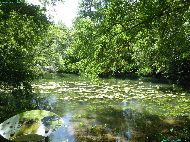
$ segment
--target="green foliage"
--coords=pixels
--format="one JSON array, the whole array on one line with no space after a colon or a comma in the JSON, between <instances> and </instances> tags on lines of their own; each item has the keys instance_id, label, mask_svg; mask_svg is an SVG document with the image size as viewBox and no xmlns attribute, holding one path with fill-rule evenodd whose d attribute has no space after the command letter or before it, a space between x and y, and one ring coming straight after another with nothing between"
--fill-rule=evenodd
<instances>
[{"instance_id":1,"label":"green foliage","mask_svg":"<svg viewBox=\"0 0 190 142\"><path fill-rule=\"evenodd\" d=\"M137 1L119 0L82 0L79 10L79 14L74 23L73 29L69 30L63 25L59 25L49 24L46 17L38 6L28 5L24 3L26 1L11 1L1 2L0 13L0 36L0 56L2 60L0 62L0 82L14 86L18 86L25 82L31 81L38 68L33 65L40 67L47 66L54 66L61 72L71 72L78 73L93 78L112 75L121 75L129 73L135 73L140 75L163 76L178 81L183 81L189 79L190 65L190 52L189 47L190 43L189 36L190 30L189 26L190 18L189 10L190 3L186 0L169 0L165 1L157 0L141 0ZM58 1L43 0L44 5L49 4L54 4Z\"/></svg>"},{"instance_id":2,"label":"green foliage","mask_svg":"<svg viewBox=\"0 0 190 142\"><path fill-rule=\"evenodd\" d=\"M45 66L52 66L59 69L59 70L62 68L63 60L66 48L68 47L69 41L69 32L65 25L61 24L55 25L56 24L51 24L48 28L48 30L46 34L45 33L45 37L39 45L36 51L38 54L36 57L36 64L42 67Z\"/></svg>"},{"instance_id":3,"label":"green foliage","mask_svg":"<svg viewBox=\"0 0 190 142\"><path fill-rule=\"evenodd\" d=\"M72 57L76 60L69 62L73 65L83 74L89 76L113 75L127 73L135 73L143 75L161 75L177 81L181 81L190 77L186 74L190 73L190 62L189 58L190 52L189 47L190 43L189 36L189 18L190 20L189 9L190 3L186 0L170 0L166 1L156 0L143 0L137 1L115 0L95 0L97 1L82 0L78 17L75 21L74 25L73 38L69 53L73 53Z\"/></svg>"},{"instance_id":4,"label":"green foliage","mask_svg":"<svg viewBox=\"0 0 190 142\"><path fill-rule=\"evenodd\" d=\"M4 85L16 87L24 83L32 80L35 76L35 69L34 65L36 53L36 47L42 39L44 34L47 29L49 23L46 17L38 6L28 5L24 3L1 3L0 6L0 63L0 83Z\"/></svg>"}]
</instances>

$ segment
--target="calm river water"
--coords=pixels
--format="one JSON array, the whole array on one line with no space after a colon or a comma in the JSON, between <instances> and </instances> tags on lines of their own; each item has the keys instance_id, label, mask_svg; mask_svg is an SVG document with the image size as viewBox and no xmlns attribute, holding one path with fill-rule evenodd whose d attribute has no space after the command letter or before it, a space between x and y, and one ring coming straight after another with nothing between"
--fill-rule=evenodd
<instances>
[{"instance_id":1,"label":"calm river water","mask_svg":"<svg viewBox=\"0 0 190 142\"><path fill-rule=\"evenodd\" d=\"M190 142L190 94L179 87L178 86L165 83L159 83L159 80L143 78L133 79L134 80L127 79L123 80L113 79L105 79L95 83L85 80L77 76L69 75L61 77L55 76L49 79L42 79L34 83L33 86L35 93L39 94L40 103L38 105L39 108L49 110L57 114L63 118L64 124L61 128L49 137L49 142L96 142L172 142Z\"/></svg>"}]
</instances>

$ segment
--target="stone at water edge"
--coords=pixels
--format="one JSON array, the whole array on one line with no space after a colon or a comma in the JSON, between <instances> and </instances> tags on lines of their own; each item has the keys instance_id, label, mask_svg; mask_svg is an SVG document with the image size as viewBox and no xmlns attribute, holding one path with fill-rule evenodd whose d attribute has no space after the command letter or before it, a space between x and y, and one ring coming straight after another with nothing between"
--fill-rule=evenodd
<instances>
[{"instance_id":1,"label":"stone at water edge","mask_svg":"<svg viewBox=\"0 0 190 142\"><path fill-rule=\"evenodd\" d=\"M6 139L8 140L15 141L35 141L43 139L43 138L48 136L53 132L63 125L63 119L54 113L50 112L51 111L39 110L30 110L32 111L27 111L20 114L14 116L8 119L2 123L0 125L0 135Z\"/></svg>"}]
</instances>

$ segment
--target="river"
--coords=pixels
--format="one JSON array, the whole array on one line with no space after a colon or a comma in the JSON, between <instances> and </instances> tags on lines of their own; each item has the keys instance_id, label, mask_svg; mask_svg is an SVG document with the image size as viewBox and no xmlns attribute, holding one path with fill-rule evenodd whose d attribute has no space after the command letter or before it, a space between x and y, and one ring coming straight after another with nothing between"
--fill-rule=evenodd
<instances>
[{"instance_id":1,"label":"river","mask_svg":"<svg viewBox=\"0 0 190 142\"><path fill-rule=\"evenodd\" d=\"M57 114L63 118L64 124L61 128L49 137L49 142L74 142L79 141L86 142L90 142L94 141L99 142L142 142L184 142L190 141L190 93L177 86L172 84L164 83L159 80L149 78L123 79L102 79L96 82L88 81L80 77L72 75L66 75L62 77L56 76L46 79L42 79L35 82L33 86L35 93L39 94L39 98L42 103L38 104L40 109L47 109Z\"/></svg>"}]
</instances>

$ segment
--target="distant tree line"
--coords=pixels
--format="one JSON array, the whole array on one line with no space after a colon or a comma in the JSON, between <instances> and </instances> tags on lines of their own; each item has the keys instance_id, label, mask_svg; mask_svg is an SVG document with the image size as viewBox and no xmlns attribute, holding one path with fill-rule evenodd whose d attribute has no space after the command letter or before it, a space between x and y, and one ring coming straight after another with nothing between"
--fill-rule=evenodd
<instances>
[{"instance_id":1,"label":"distant tree line","mask_svg":"<svg viewBox=\"0 0 190 142\"><path fill-rule=\"evenodd\" d=\"M111 75L124 75L130 73L147 76L162 76L178 82L190 80L190 1L186 0L168 0L166 1L160 0L86 0L81 0L78 16L75 21L72 33L72 41L66 53L65 62L65 70L69 70L73 72L78 72L86 76L93 77Z\"/></svg>"},{"instance_id":2,"label":"distant tree line","mask_svg":"<svg viewBox=\"0 0 190 142\"><path fill-rule=\"evenodd\" d=\"M163 77L179 82L190 81L190 2L187 0L131 0L81 0L78 15L74 21L73 27L69 29L63 24L55 24L51 22L45 14L45 9L35 5L29 4L24 0L6 0L0 2L0 86L3 87L15 88L29 83L35 78L42 74L44 68L53 68L59 72L79 73L84 76L92 78L107 76L124 76L127 74L134 74L146 76ZM51 3L55 4L56 1L43 0L44 5Z\"/></svg>"}]
</instances>

